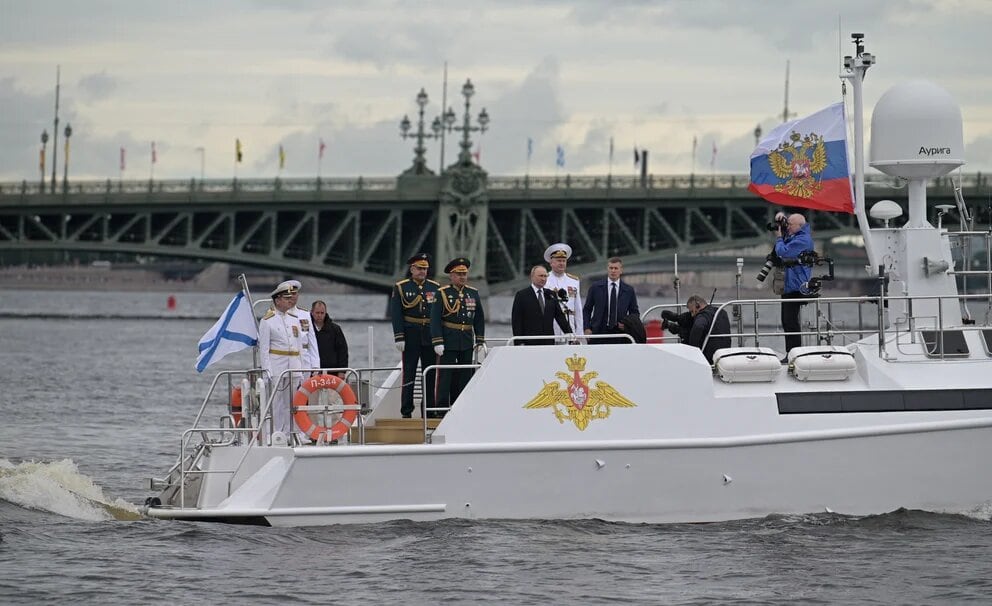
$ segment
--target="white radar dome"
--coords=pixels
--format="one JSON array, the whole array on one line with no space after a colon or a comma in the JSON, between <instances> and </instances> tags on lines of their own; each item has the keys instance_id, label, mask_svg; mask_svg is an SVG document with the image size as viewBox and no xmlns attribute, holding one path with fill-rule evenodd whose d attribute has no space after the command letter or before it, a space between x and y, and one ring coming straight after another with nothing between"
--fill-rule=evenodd
<instances>
[{"instance_id":1,"label":"white radar dome","mask_svg":"<svg viewBox=\"0 0 992 606\"><path fill-rule=\"evenodd\" d=\"M964 164L962 119L960 107L946 90L928 81L917 80L898 84L884 93L875 106L872 116L869 165L888 175L910 179L939 177Z\"/></svg>"}]
</instances>

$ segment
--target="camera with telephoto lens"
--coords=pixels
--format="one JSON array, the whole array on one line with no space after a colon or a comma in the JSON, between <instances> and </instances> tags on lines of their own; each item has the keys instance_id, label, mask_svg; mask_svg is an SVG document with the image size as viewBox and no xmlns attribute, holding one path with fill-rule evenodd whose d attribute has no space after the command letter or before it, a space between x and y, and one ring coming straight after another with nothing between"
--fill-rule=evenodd
<instances>
[{"instance_id":1,"label":"camera with telephoto lens","mask_svg":"<svg viewBox=\"0 0 992 606\"><path fill-rule=\"evenodd\" d=\"M773 250L772 252L767 255L765 263L756 276L757 281L762 282L766 279L773 267L781 265L781 260Z\"/></svg>"},{"instance_id":2,"label":"camera with telephoto lens","mask_svg":"<svg viewBox=\"0 0 992 606\"><path fill-rule=\"evenodd\" d=\"M784 236L788 231L788 217L784 216L778 220L774 220L767 222L765 226L767 231L774 232L781 232Z\"/></svg>"},{"instance_id":3,"label":"camera with telephoto lens","mask_svg":"<svg viewBox=\"0 0 992 606\"><path fill-rule=\"evenodd\" d=\"M680 327L691 325L691 312L685 312L681 314L674 311L665 309L661 311L662 323L662 328L669 331L675 335L681 335Z\"/></svg>"}]
</instances>

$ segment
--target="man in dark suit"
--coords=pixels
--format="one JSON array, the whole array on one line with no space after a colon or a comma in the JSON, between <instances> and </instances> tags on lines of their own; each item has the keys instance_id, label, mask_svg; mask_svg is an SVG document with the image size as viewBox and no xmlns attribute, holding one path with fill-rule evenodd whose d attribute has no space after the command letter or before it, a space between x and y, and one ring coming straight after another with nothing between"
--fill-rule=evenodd
<instances>
[{"instance_id":1,"label":"man in dark suit","mask_svg":"<svg viewBox=\"0 0 992 606\"><path fill-rule=\"evenodd\" d=\"M530 273L531 285L517 292L514 298L511 314L512 336L541 336L554 335L554 326L556 322L565 335L571 332L568 320L554 292L545 288L548 278L548 272L541 264L533 267ZM554 345L554 339L515 340L516 345Z\"/></svg>"},{"instance_id":2,"label":"man in dark suit","mask_svg":"<svg viewBox=\"0 0 992 606\"><path fill-rule=\"evenodd\" d=\"M608 260L607 271L607 278L596 282L589 288L583 308L585 334L617 334L625 332L622 320L628 314L639 314L636 295L632 287L620 280L623 271L622 260L618 257L613 257ZM594 339L590 343L630 343L625 337L621 339Z\"/></svg>"}]
</instances>

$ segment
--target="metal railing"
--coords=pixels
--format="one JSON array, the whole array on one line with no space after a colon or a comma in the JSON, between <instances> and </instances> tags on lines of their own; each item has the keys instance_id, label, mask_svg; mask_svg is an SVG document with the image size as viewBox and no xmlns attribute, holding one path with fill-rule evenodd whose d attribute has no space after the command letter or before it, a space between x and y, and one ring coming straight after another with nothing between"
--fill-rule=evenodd
<instances>
[{"instance_id":1,"label":"metal railing","mask_svg":"<svg viewBox=\"0 0 992 606\"><path fill-rule=\"evenodd\" d=\"M38 180L24 180L17 182L0 182L0 196L97 194L188 193L206 192L211 193L256 192L389 191L400 189L399 179L395 177L358 177L340 178L208 179L124 180L114 179L80 180L70 182L65 186L59 185L53 194ZM660 189L664 190L723 189L728 190L746 188L749 182L748 174L728 174L648 175L644 178L631 175L576 175L548 176L544 175L496 176L487 178L487 189L495 191L515 190L534 191L563 190L609 190ZM963 173L959 175L954 174L930 180L927 186L940 189L957 187L968 188L988 187L989 176L982 173ZM872 175L868 186L901 187L905 183L894 176Z\"/></svg>"}]
</instances>

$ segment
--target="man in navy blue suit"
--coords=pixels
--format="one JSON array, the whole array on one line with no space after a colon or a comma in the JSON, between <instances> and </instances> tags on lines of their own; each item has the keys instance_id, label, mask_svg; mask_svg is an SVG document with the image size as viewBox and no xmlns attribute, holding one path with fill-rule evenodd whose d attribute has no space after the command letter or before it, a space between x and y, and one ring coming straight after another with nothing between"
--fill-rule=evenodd
<instances>
[{"instance_id":1,"label":"man in navy blue suit","mask_svg":"<svg viewBox=\"0 0 992 606\"><path fill-rule=\"evenodd\" d=\"M608 260L607 271L607 278L593 283L588 292L583 308L584 330L585 334L619 334L624 332L623 318L629 314L639 314L636 295L632 287L620 280L623 271L622 260L618 257L613 257ZM591 343L630 343L626 338L613 340L601 339L592 340Z\"/></svg>"}]
</instances>

